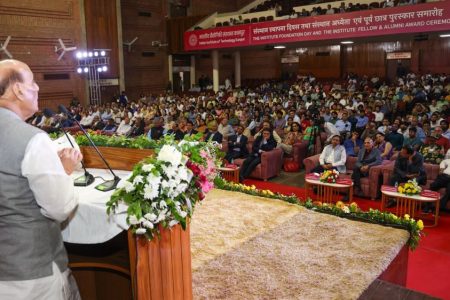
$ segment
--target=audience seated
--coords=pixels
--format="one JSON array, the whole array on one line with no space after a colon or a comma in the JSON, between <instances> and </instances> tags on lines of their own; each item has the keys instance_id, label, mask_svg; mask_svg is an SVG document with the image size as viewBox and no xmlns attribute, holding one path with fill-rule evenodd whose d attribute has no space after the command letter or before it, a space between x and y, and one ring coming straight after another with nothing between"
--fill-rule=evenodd
<instances>
[{"instance_id":1,"label":"audience seated","mask_svg":"<svg viewBox=\"0 0 450 300\"><path fill-rule=\"evenodd\" d=\"M357 163L356 161L352 174L352 178L354 182L354 190L356 194L361 194L361 185L360 181L362 177L368 177L370 168L381 164L382 160L381 159L380 151L374 147L374 141L369 137L364 140L364 148L359 151Z\"/></svg>"},{"instance_id":2,"label":"audience seated","mask_svg":"<svg viewBox=\"0 0 450 300\"><path fill-rule=\"evenodd\" d=\"M363 146L363 141L359 138L359 134L357 131L353 131L350 138L346 139L344 142L344 147L348 156L357 157L360 150Z\"/></svg>"},{"instance_id":3,"label":"audience seated","mask_svg":"<svg viewBox=\"0 0 450 300\"><path fill-rule=\"evenodd\" d=\"M246 158L248 155L247 145L248 139L243 133L244 129L242 125L238 125L236 129L236 135L233 135L228 138L228 149L225 158L225 160L233 164L233 160L239 158Z\"/></svg>"},{"instance_id":4,"label":"audience seated","mask_svg":"<svg viewBox=\"0 0 450 300\"><path fill-rule=\"evenodd\" d=\"M327 170L334 169L341 173L346 173L346 164L347 158L345 148L341 144L341 139L340 135L334 135L331 140L331 144L327 145L323 150L319 158L319 165L314 168L311 172L319 173L319 174Z\"/></svg>"}]
</instances>

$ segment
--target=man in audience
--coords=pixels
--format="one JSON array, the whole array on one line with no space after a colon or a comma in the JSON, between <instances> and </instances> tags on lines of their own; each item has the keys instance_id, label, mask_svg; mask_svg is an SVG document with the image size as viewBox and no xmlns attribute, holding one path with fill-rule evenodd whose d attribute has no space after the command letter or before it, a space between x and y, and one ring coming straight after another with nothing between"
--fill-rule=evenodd
<instances>
[{"instance_id":1,"label":"man in audience","mask_svg":"<svg viewBox=\"0 0 450 300\"><path fill-rule=\"evenodd\" d=\"M409 136L404 139L403 146L408 146L412 148L416 151L418 151L420 148L422 144L422 142L420 138L415 134L417 134L417 130L416 127L411 127L407 130L409 131Z\"/></svg>"},{"instance_id":2,"label":"man in audience","mask_svg":"<svg viewBox=\"0 0 450 300\"><path fill-rule=\"evenodd\" d=\"M130 124L130 120L127 115L116 130L116 134L119 135L127 136L130 132L132 128Z\"/></svg>"},{"instance_id":3,"label":"man in audience","mask_svg":"<svg viewBox=\"0 0 450 300\"><path fill-rule=\"evenodd\" d=\"M199 132L198 131L194 129L194 123L190 120L189 119L186 123L186 131L184 135L185 136L190 136L195 135Z\"/></svg>"},{"instance_id":4,"label":"man in audience","mask_svg":"<svg viewBox=\"0 0 450 300\"><path fill-rule=\"evenodd\" d=\"M434 191L438 191L442 188L445 188L445 194L441 197L440 202L440 206L439 206L441 211L448 211L446 208L448 202L450 198L450 158L447 158L440 163L439 169L439 174L435 180L431 183L430 188L430 189Z\"/></svg>"},{"instance_id":5,"label":"man in audience","mask_svg":"<svg viewBox=\"0 0 450 300\"><path fill-rule=\"evenodd\" d=\"M348 112L345 110L344 110L340 119L337 120L335 124L336 129L338 130L342 137L346 138L348 134L352 131L352 126L348 119Z\"/></svg>"},{"instance_id":6,"label":"man in audience","mask_svg":"<svg viewBox=\"0 0 450 300\"><path fill-rule=\"evenodd\" d=\"M366 138L364 141L364 149L360 150L358 155L358 159L353 169L352 177L354 184L354 190L356 194L361 194L362 190L361 191L361 186L360 179L369 175L369 171L371 167L379 165L383 162L382 161L379 150L376 148L374 148L374 141L370 138Z\"/></svg>"},{"instance_id":7,"label":"man in audience","mask_svg":"<svg viewBox=\"0 0 450 300\"><path fill-rule=\"evenodd\" d=\"M155 117L153 121L153 125L150 129L147 134L147 138L150 140L158 140L165 134L165 130L163 126L163 121L161 118L157 117Z\"/></svg>"},{"instance_id":8,"label":"man in audience","mask_svg":"<svg viewBox=\"0 0 450 300\"><path fill-rule=\"evenodd\" d=\"M228 139L228 148L227 153L225 157L225 160L233 164L233 160L239 158L246 158L248 155L247 143L248 141L247 137L243 134L244 129L242 125L238 125L236 129L236 135L230 136Z\"/></svg>"},{"instance_id":9,"label":"man in audience","mask_svg":"<svg viewBox=\"0 0 450 300\"><path fill-rule=\"evenodd\" d=\"M208 124L208 131L205 137L205 141L214 141L218 143L218 144L222 144L223 138L222 134L219 132L218 131L218 127L217 122L213 121Z\"/></svg>"},{"instance_id":10,"label":"man in audience","mask_svg":"<svg viewBox=\"0 0 450 300\"><path fill-rule=\"evenodd\" d=\"M445 152L443 147L437 144L437 137L434 133L427 138L427 143L422 145L419 152L423 157L425 163L438 164L443 160Z\"/></svg>"},{"instance_id":11,"label":"man in audience","mask_svg":"<svg viewBox=\"0 0 450 300\"><path fill-rule=\"evenodd\" d=\"M341 135L334 135L331 140L331 144L327 145L323 150L319 158L319 165L313 168L311 172L316 173L321 173L325 171L325 170L329 170L334 169L341 173L346 173L346 163L347 157L345 148L341 144Z\"/></svg>"},{"instance_id":12,"label":"man in audience","mask_svg":"<svg viewBox=\"0 0 450 300\"><path fill-rule=\"evenodd\" d=\"M443 131L441 127L442 126L436 126L433 132L436 138L436 144L441 146L444 148L444 152L446 153L450 147L450 140L444 136L443 135Z\"/></svg>"},{"instance_id":13,"label":"man in audience","mask_svg":"<svg viewBox=\"0 0 450 300\"><path fill-rule=\"evenodd\" d=\"M403 134L399 133L398 130L398 125L395 123L394 123L385 135L386 139L386 141L389 141L392 145L394 149L394 151L400 151L403 146L404 138Z\"/></svg>"},{"instance_id":14,"label":"man in audience","mask_svg":"<svg viewBox=\"0 0 450 300\"><path fill-rule=\"evenodd\" d=\"M395 163L393 174L389 181L390 185L394 186L408 181L414 179L421 185L426 185L426 175L425 170L423 164L423 158L421 154L416 151L413 147L406 145L403 146Z\"/></svg>"},{"instance_id":15,"label":"man in audience","mask_svg":"<svg viewBox=\"0 0 450 300\"><path fill-rule=\"evenodd\" d=\"M360 150L363 146L363 141L359 138L359 134L357 131L353 131L350 138L344 141L344 147L346 151L347 156L350 156L357 157Z\"/></svg>"}]
</instances>

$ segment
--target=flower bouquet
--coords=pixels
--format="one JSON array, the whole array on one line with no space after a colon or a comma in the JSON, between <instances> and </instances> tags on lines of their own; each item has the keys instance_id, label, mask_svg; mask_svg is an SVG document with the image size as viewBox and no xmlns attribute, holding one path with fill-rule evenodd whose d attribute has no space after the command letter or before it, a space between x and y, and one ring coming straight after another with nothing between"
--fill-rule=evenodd
<instances>
[{"instance_id":1,"label":"flower bouquet","mask_svg":"<svg viewBox=\"0 0 450 300\"><path fill-rule=\"evenodd\" d=\"M121 180L116 190L107 204L107 214L114 213L122 201L127 205L127 222L134 233L138 235L144 235L150 240L156 235L160 234L160 228L171 228L179 223L185 230L187 221L192 215L196 203L204 199L206 193L213 188L214 179L217 175L216 169L218 161L218 153L217 146L211 142L203 142L188 140L184 140L179 143L175 142L173 137L167 137L160 141L155 150L155 155L145 159L134 167L133 171L129 177Z\"/></svg>"},{"instance_id":2,"label":"flower bouquet","mask_svg":"<svg viewBox=\"0 0 450 300\"><path fill-rule=\"evenodd\" d=\"M399 193L409 195L409 196L419 194L422 192L422 189L417 182L416 179L412 179L414 180L409 180L409 181L399 186L398 186L397 190Z\"/></svg>"},{"instance_id":3,"label":"flower bouquet","mask_svg":"<svg viewBox=\"0 0 450 300\"><path fill-rule=\"evenodd\" d=\"M339 172L337 170L331 169L333 170L327 170L320 174L320 179L319 177L320 182L329 183L336 183L337 180L339 176Z\"/></svg>"}]
</instances>

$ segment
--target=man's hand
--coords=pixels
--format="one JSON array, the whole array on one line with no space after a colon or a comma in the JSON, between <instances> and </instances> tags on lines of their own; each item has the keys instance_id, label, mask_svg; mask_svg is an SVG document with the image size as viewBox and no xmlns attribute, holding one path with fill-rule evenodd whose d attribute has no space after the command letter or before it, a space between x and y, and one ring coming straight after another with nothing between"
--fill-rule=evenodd
<instances>
[{"instance_id":1,"label":"man's hand","mask_svg":"<svg viewBox=\"0 0 450 300\"><path fill-rule=\"evenodd\" d=\"M418 174L408 174L405 176L409 179L412 179L418 176Z\"/></svg>"},{"instance_id":2,"label":"man's hand","mask_svg":"<svg viewBox=\"0 0 450 300\"><path fill-rule=\"evenodd\" d=\"M324 164L322 167L327 170L332 168L332 164Z\"/></svg>"},{"instance_id":3,"label":"man's hand","mask_svg":"<svg viewBox=\"0 0 450 300\"><path fill-rule=\"evenodd\" d=\"M369 169L369 166L365 165L360 168L361 172L362 172L366 173Z\"/></svg>"},{"instance_id":4,"label":"man's hand","mask_svg":"<svg viewBox=\"0 0 450 300\"><path fill-rule=\"evenodd\" d=\"M64 168L65 172L70 176L75 169L79 162L80 163L83 158L82 154L77 150L72 148L65 148L59 151L58 150L58 155Z\"/></svg>"}]
</instances>

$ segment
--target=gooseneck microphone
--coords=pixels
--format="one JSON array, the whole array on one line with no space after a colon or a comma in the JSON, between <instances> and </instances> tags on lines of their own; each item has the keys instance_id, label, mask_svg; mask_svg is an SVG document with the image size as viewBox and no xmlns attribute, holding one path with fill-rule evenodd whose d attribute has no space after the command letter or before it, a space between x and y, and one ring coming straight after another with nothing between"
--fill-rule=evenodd
<instances>
[{"instance_id":1,"label":"gooseneck microphone","mask_svg":"<svg viewBox=\"0 0 450 300\"><path fill-rule=\"evenodd\" d=\"M120 180L120 179L114 172L104 157L83 127L73 115L68 111L64 105L60 104L58 107L60 112L64 113L65 114L72 120L76 123L86 137L97 153L109 170L114 177L114 178L115 179L106 181L100 184L95 187L97 190L105 192L108 191L115 189Z\"/></svg>"},{"instance_id":2,"label":"gooseneck microphone","mask_svg":"<svg viewBox=\"0 0 450 300\"><path fill-rule=\"evenodd\" d=\"M88 186L94 182L95 180L94 176L88 172L82 160L81 163L82 167L84 170L84 175L79 177L74 180L74 185L77 186ZM75 148L67 132L61 126L61 129L64 133L72 147L73 148Z\"/></svg>"}]
</instances>

